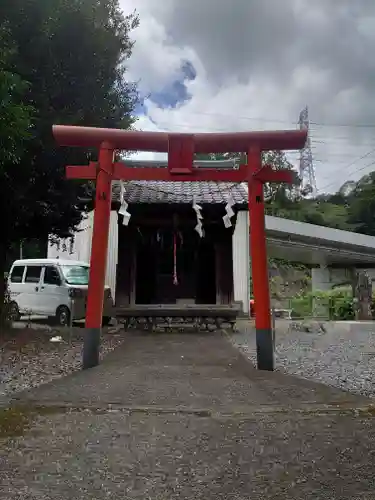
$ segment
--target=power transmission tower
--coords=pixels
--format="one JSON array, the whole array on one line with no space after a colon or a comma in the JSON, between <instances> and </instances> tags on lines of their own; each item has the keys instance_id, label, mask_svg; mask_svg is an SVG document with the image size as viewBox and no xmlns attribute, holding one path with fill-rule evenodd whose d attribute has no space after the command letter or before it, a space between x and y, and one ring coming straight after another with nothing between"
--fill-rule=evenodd
<instances>
[{"instance_id":1,"label":"power transmission tower","mask_svg":"<svg viewBox=\"0 0 375 500\"><path fill-rule=\"evenodd\" d=\"M305 146L301 151L300 155L300 159L299 174L301 181L300 189L300 193L303 195L311 194L312 196L316 196L317 192L316 180L311 147L311 141L309 131L309 124L308 107L306 106L301 112L299 116L299 126L301 130L307 130L308 132L307 140Z\"/></svg>"}]
</instances>

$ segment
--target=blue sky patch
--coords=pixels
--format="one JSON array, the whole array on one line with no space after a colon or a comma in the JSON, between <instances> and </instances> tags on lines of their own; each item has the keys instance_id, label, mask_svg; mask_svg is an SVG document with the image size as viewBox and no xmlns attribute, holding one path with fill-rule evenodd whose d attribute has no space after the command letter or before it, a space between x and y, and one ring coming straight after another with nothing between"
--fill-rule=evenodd
<instances>
[{"instance_id":1,"label":"blue sky patch","mask_svg":"<svg viewBox=\"0 0 375 500\"><path fill-rule=\"evenodd\" d=\"M184 61L181 66L179 78L173 81L157 92L153 92L150 96L150 100L158 106L162 108L174 108L190 99L191 97L187 89L185 82L194 80L196 77L196 71L193 65L188 61Z\"/></svg>"}]
</instances>

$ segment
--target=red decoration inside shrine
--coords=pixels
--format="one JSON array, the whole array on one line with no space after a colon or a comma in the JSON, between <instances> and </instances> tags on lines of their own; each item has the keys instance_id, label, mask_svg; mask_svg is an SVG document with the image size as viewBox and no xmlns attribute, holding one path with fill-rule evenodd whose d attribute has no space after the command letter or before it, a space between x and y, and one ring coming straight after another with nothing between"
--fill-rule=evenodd
<instances>
[{"instance_id":1,"label":"red decoration inside shrine","mask_svg":"<svg viewBox=\"0 0 375 500\"><path fill-rule=\"evenodd\" d=\"M174 232L173 239L173 283L176 287L178 284L177 265L177 236L176 232Z\"/></svg>"}]
</instances>

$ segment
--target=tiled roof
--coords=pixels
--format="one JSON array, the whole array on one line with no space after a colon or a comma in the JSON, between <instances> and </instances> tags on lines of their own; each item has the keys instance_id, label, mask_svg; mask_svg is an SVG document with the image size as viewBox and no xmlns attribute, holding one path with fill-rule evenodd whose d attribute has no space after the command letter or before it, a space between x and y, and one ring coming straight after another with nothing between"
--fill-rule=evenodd
<instances>
[{"instance_id":1,"label":"tiled roof","mask_svg":"<svg viewBox=\"0 0 375 500\"><path fill-rule=\"evenodd\" d=\"M130 181L125 183L126 195L126 201L130 204L135 204L139 203L146 204L160 203L177 204L192 204L194 196L198 204L216 204L227 203L229 195L231 196L236 204L247 204L248 197L246 187L241 184L208 181L195 182L193 181L176 181L172 182L158 181ZM118 201L120 197L120 183L114 183L113 188L113 200Z\"/></svg>"}]
</instances>

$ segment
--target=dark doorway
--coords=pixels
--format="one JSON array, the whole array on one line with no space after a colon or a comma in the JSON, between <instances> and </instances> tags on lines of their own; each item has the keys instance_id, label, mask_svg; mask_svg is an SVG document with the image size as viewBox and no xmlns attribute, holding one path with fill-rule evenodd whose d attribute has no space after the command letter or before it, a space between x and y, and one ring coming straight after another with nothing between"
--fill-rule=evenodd
<instances>
[{"instance_id":1,"label":"dark doorway","mask_svg":"<svg viewBox=\"0 0 375 500\"><path fill-rule=\"evenodd\" d=\"M216 277L215 254L215 249L212 240L202 238L199 243L196 271L196 304L216 304Z\"/></svg>"},{"instance_id":2,"label":"dark doorway","mask_svg":"<svg viewBox=\"0 0 375 500\"><path fill-rule=\"evenodd\" d=\"M156 302L163 304L173 304L180 300L186 299L195 300L195 295L196 254L196 239L192 230L176 231L172 231L164 233L162 241L156 251ZM175 243L176 245L176 272L177 282L174 281L174 261Z\"/></svg>"},{"instance_id":3,"label":"dark doorway","mask_svg":"<svg viewBox=\"0 0 375 500\"><path fill-rule=\"evenodd\" d=\"M156 286L156 275L155 271L156 267L156 262L155 253L152 247L145 242L138 242L136 256L136 297L135 302L138 304L152 304L154 301Z\"/></svg>"},{"instance_id":4,"label":"dark doorway","mask_svg":"<svg viewBox=\"0 0 375 500\"><path fill-rule=\"evenodd\" d=\"M143 230L144 238L137 241L136 264L136 304L175 304L179 302L194 302L200 304L216 304L216 281L215 250L212 238L200 238L193 228L186 229L175 233L171 227L161 232L148 234ZM174 283L174 239L176 235L176 252L177 284Z\"/></svg>"}]
</instances>

